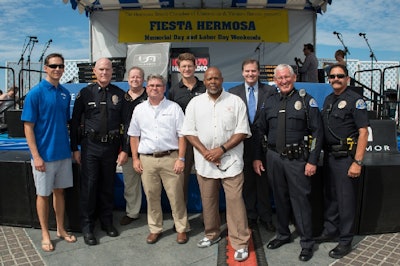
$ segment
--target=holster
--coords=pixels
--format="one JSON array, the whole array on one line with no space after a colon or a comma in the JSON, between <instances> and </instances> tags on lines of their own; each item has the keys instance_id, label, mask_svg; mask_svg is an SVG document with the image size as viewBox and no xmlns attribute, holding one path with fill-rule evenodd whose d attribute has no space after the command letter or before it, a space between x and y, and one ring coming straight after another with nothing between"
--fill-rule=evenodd
<instances>
[{"instance_id":1,"label":"holster","mask_svg":"<svg viewBox=\"0 0 400 266\"><path fill-rule=\"evenodd\" d=\"M348 148L347 144L341 143L343 144L331 145L329 148L329 152L336 158L347 157L348 155Z\"/></svg>"}]
</instances>

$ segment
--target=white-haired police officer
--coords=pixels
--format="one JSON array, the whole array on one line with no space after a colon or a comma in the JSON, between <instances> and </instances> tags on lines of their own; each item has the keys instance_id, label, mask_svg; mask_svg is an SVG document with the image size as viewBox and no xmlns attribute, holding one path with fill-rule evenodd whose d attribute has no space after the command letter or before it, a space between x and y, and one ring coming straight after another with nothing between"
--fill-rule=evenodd
<instances>
[{"instance_id":1,"label":"white-haired police officer","mask_svg":"<svg viewBox=\"0 0 400 266\"><path fill-rule=\"evenodd\" d=\"M321 116L317 103L314 98L307 94L304 89L297 91L294 87L296 76L291 65L281 64L274 69L274 80L280 91L266 98L259 118L256 122L258 129L256 136L257 141L256 150L256 159L253 163L254 171L260 172L265 170L261 162L263 154L260 142L263 135L267 135L267 141L266 170L272 186L275 202L277 218L277 237L268 243L267 248L275 249L291 241L291 232L289 227L292 211L295 219L297 231L300 236L300 244L302 249L298 260L305 261L312 259L314 243L312 232L312 217L311 204L309 199L311 191L311 182L310 177L316 173L318 160L322 146L323 130ZM312 137L312 143L310 146L308 136Z\"/></svg>"},{"instance_id":2,"label":"white-haired police officer","mask_svg":"<svg viewBox=\"0 0 400 266\"><path fill-rule=\"evenodd\" d=\"M125 92L117 86L110 84L112 76L112 64L110 60L106 58L102 58L97 61L93 70L96 76L97 82L89 85L80 91L75 101L71 123L71 147L74 158L81 166L80 194L81 222L81 227L86 245L97 245L97 240L93 232L94 230L96 219L99 218L102 230L106 231L107 235L111 237L115 237L120 235L113 225L113 218L112 214L114 198L113 194L115 174L117 162L122 164L119 157L119 152L121 145L121 138L120 129L123 122L122 102ZM79 138L82 138L81 143L81 153L78 149Z\"/></svg>"}]
</instances>

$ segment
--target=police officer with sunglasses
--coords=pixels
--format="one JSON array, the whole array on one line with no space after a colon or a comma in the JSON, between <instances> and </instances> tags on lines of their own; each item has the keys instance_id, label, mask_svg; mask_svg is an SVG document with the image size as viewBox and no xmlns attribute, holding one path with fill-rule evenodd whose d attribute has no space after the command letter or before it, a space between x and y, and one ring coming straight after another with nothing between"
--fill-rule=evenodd
<instances>
[{"instance_id":1,"label":"police officer with sunglasses","mask_svg":"<svg viewBox=\"0 0 400 266\"><path fill-rule=\"evenodd\" d=\"M353 91L348 89L347 85L350 78L346 66L339 64L334 64L330 69L328 75L329 81L333 89L333 93L327 96L324 103L322 112L325 136L324 181L324 199L325 197L324 229L321 235L315 239L318 242L328 242L339 238L338 245L328 253L330 257L338 259L348 254L352 249L352 241L354 234L354 224L356 209L356 196L357 188L363 164L363 159L368 140L368 129L369 123L366 104L362 96Z\"/></svg>"}]
</instances>

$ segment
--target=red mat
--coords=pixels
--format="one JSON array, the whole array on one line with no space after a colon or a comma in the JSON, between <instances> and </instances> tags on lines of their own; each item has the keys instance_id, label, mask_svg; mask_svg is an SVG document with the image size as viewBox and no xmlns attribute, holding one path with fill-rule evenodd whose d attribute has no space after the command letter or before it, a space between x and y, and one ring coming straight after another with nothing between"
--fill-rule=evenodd
<instances>
[{"instance_id":1,"label":"red mat","mask_svg":"<svg viewBox=\"0 0 400 266\"><path fill-rule=\"evenodd\" d=\"M234 260L234 255L235 251L231 245L230 244L229 237L227 237L227 247L226 254L227 258L226 263L230 266L234 266L238 265L245 266L256 266L257 264L256 253L255 251L252 237L250 237L249 242L248 248L249 254L248 258L244 261L240 262Z\"/></svg>"}]
</instances>

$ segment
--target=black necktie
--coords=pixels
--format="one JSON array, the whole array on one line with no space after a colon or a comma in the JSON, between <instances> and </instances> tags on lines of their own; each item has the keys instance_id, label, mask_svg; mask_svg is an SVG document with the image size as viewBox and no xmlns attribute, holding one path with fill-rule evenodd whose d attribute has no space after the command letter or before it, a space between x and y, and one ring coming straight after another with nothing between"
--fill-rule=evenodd
<instances>
[{"instance_id":1,"label":"black necktie","mask_svg":"<svg viewBox=\"0 0 400 266\"><path fill-rule=\"evenodd\" d=\"M286 111L286 103L287 99L286 96L282 96L281 101L280 107L278 115L277 135L276 144L276 148L278 153L282 153L285 147L286 127L285 125L286 119L285 115Z\"/></svg>"},{"instance_id":2,"label":"black necktie","mask_svg":"<svg viewBox=\"0 0 400 266\"><path fill-rule=\"evenodd\" d=\"M101 88L100 95L99 94L100 98L100 123L99 132L100 136L105 136L107 133L108 132L107 127L107 97L106 88Z\"/></svg>"}]
</instances>

